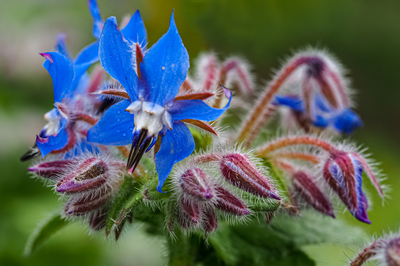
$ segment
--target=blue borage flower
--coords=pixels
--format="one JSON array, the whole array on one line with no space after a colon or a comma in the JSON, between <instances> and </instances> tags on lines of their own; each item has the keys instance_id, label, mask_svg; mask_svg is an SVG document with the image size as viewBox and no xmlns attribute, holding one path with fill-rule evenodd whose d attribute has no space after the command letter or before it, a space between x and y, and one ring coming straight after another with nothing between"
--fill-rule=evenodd
<instances>
[{"instance_id":1,"label":"blue borage flower","mask_svg":"<svg viewBox=\"0 0 400 266\"><path fill-rule=\"evenodd\" d=\"M312 122L314 126L324 128L331 126L336 130L341 133L351 134L354 129L362 126L363 125L362 121L358 115L353 111L349 108L343 108L337 110L331 107L327 101L321 94L317 94L314 100L314 105L311 109L313 110L312 118ZM275 98L274 104L277 105L289 107L293 111L305 115L306 109L304 105L304 101L297 96L293 95L277 95Z\"/></svg>"},{"instance_id":2,"label":"blue borage flower","mask_svg":"<svg viewBox=\"0 0 400 266\"><path fill-rule=\"evenodd\" d=\"M155 162L159 179L157 190L162 193L162 187L174 164L186 158L193 152L195 144L190 130L181 120L188 119L206 121L213 121L220 117L229 106L233 94L224 87L224 92L229 101L225 107L221 109L212 108L201 100L175 100L178 90L186 78L189 66L189 57L180 37L172 14L168 32L158 40L144 56L143 61L138 61L137 73L135 67L139 47L126 40L118 27L115 17L108 18L104 25L100 41L100 47L99 52L101 65L110 76L119 81L129 95L129 99L123 100L110 107L101 119L88 133L88 141L106 145L127 145L132 143L132 148L128 159L127 168L134 171L142 156L147 151L162 137L161 143L155 157Z\"/></svg>"},{"instance_id":3,"label":"blue borage flower","mask_svg":"<svg viewBox=\"0 0 400 266\"><path fill-rule=\"evenodd\" d=\"M87 55L91 55L97 62L99 59L98 55L99 45L99 41L100 37L104 24L104 22L101 16L99 7L96 0L87 0L88 7L93 19L93 27L92 34L97 40L91 44L86 47L80 54L82 56ZM145 27L139 11L138 9L131 17L128 23L121 31L125 39L130 41L139 43L141 47L145 47L147 40L147 35Z\"/></svg>"}]
</instances>

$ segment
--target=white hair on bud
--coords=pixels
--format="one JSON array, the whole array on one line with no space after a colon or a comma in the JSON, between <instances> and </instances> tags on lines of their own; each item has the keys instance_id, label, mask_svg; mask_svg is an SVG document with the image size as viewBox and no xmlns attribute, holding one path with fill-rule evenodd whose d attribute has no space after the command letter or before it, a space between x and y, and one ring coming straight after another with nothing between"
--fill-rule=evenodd
<instances>
[{"instance_id":1,"label":"white hair on bud","mask_svg":"<svg viewBox=\"0 0 400 266\"><path fill-rule=\"evenodd\" d=\"M236 56L231 56L224 61L223 66L225 67L231 64L235 64L231 69L227 71L226 76L226 80L224 86L229 87L236 83L238 88L241 95L248 97L254 95L255 86L254 77L251 72L252 68L246 59Z\"/></svg>"}]
</instances>

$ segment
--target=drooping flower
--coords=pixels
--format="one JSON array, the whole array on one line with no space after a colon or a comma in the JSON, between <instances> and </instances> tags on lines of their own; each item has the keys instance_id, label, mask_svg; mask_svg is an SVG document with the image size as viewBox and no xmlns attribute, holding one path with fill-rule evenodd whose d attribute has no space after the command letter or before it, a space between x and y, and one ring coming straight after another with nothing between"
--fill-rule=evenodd
<instances>
[{"instance_id":1,"label":"drooping flower","mask_svg":"<svg viewBox=\"0 0 400 266\"><path fill-rule=\"evenodd\" d=\"M161 192L164 183L172 169L173 165L189 156L194 151L194 141L189 129L184 123L188 121L214 121L228 108L232 95L229 90L224 89L225 94L230 100L223 109L212 108L202 101L197 94L178 100L174 99L186 77L189 66L189 57L180 37L172 15L168 32L143 55L139 46L135 46L126 40L117 25L115 17L111 17L105 22L100 41L100 60L102 67L126 89L128 99L121 101L110 107L101 119L88 133L88 141L106 145L127 145L132 143L132 148L128 159L127 168L134 171L144 153L149 150L161 136L161 144L157 146L155 162L159 180L157 190Z\"/></svg>"},{"instance_id":2,"label":"drooping flower","mask_svg":"<svg viewBox=\"0 0 400 266\"><path fill-rule=\"evenodd\" d=\"M356 219L366 223L371 223L367 215L368 203L367 199L362 189L362 175L363 167L357 156L339 151L331 153L330 157L326 163L323 170L323 175L326 181L329 185L337 194Z\"/></svg>"}]
</instances>

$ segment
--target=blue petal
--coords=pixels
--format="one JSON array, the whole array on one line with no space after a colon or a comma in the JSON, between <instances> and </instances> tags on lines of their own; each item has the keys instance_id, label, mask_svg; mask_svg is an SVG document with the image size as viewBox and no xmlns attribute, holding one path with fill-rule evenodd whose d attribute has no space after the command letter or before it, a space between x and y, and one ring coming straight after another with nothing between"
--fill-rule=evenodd
<instances>
[{"instance_id":1,"label":"blue petal","mask_svg":"<svg viewBox=\"0 0 400 266\"><path fill-rule=\"evenodd\" d=\"M79 52L74 61L75 66L84 65L89 64L90 65L97 62L99 59L99 43L100 42L96 41L92 43L85 47Z\"/></svg>"},{"instance_id":2,"label":"blue petal","mask_svg":"<svg viewBox=\"0 0 400 266\"><path fill-rule=\"evenodd\" d=\"M100 44L99 53L101 65L108 74L120 82L129 95L131 100L134 101L138 99L137 92L137 82L138 78L134 70L135 60L135 55L130 44L124 39L118 27L115 17L109 17L105 23L100 40Z\"/></svg>"},{"instance_id":3,"label":"blue petal","mask_svg":"<svg viewBox=\"0 0 400 266\"><path fill-rule=\"evenodd\" d=\"M87 139L88 141L104 145L115 145L120 146L127 145L132 143L132 136L134 119L134 115L124 110L132 103L128 100L124 100L117 103L110 107L100 120L88 131Z\"/></svg>"},{"instance_id":4,"label":"blue petal","mask_svg":"<svg viewBox=\"0 0 400 266\"><path fill-rule=\"evenodd\" d=\"M51 77L53 82L54 98L54 102L61 102L63 98L70 95L72 91L71 87L74 77L74 68L72 62L65 56L59 53L53 52L49 52L40 54L47 59L45 61L42 66L48 71Z\"/></svg>"},{"instance_id":5,"label":"blue petal","mask_svg":"<svg viewBox=\"0 0 400 266\"><path fill-rule=\"evenodd\" d=\"M304 111L302 100L296 97L290 96L275 96L275 102L276 104L286 106L296 111Z\"/></svg>"},{"instance_id":6,"label":"blue petal","mask_svg":"<svg viewBox=\"0 0 400 266\"><path fill-rule=\"evenodd\" d=\"M88 7L93 19L93 26L92 35L97 39L99 39L101 34L104 23L100 13L100 9L99 8L96 0L88 0Z\"/></svg>"},{"instance_id":7,"label":"blue petal","mask_svg":"<svg viewBox=\"0 0 400 266\"><path fill-rule=\"evenodd\" d=\"M87 89L90 83L90 77L86 72L80 79L77 84L75 89L74 90L75 93L80 95L84 95L86 93L86 89ZM75 80L74 81L75 83Z\"/></svg>"},{"instance_id":8,"label":"blue petal","mask_svg":"<svg viewBox=\"0 0 400 266\"><path fill-rule=\"evenodd\" d=\"M314 120L313 123L316 127L320 127L325 128L329 125L330 120L322 116L318 115L316 115Z\"/></svg>"},{"instance_id":9,"label":"blue petal","mask_svg":"<svg viewBox=\"0 0 400 266\"><path fill-rule=\"evenodd\" d=\"M73 158L77 156L79 156L88 152L94 154L99 153L100 151L99 146L95 144L87 142L88 141L82 141L78 143L77 144L71 151L67 152L64 158L65 159Z\"/></svg>"},{"instance_id":10,"label":"blue petal","mask_svg":"<svg viewBox=\"0 0 400 266\"><path fill-rule=\"evenodd\" d=\"M138 9L132 16L129 22L128 23L121 31L125 39L134 42L139 43L141 47L145 45L147 42L147 35L145 26L140 13Z\"/></svg>"},{"instance_id":11,"label":"blue petal","mask_svg":"<svg viewBox=\"0 0 400 266\"><path fill-rule=\"evenodd\" d=\"M175 101L171 107L168 111L171 115L173 120L176 121L184 119L192 119L204 121L213 121L219 118L225 111L230 105L232 97L232 93L229 91L229 101L224 107L220 109L211 107L201 100L183 100Z\"/></svg>"},{"instance_id":12,"label":"blue petal","mask_svg":"<svg viewBox=\"0 0 400 266\"><path fill-rule=\"evenodd\" d=\"M150 101L163 106L175 97L181 85L185 80L189 66L189 57L187 51L182 42L175 24L173 15L172 13L169 29L167 33L159 39L157 43L153 45L145 55L144 60L140 66L143 79L149 84L150 92Z\"/></svg>"},{"instance_id":13,"label":"blue petal","mask_svg":"<svg viewBox=\"0 0 400 266\"><path fill-rule=\"evenodd\" d=\"M195 145L191 132L185 124L181 122L175 122L174 125L173 130L168 130L164 137L163 136L160 149L155 156L155 160L156 168L158 175L158 182L157 191L162 192L162 187L172 169L174 164L186 158L194 151Z\"/></svg>"},{"instance_id":14,"label":"blue petal","mask_svg":"<svg viewBox=\"0 0 400 266\"><path fill-rule=\"evenodd\" d=\"M350 158L352 162L354 169L354 174L355 182L357 197L357 208L353 213L354 217L359 220L366 223L371 223L368 217L367 211L368 207L368 202L366 197L362 190L362 176L363 168L361 162L357 160L358 159L351 155L350 154Z\"/></svg>"},{"instance_id":15,"label":"blue petal","mask_svg":"<svg viewBox=\"0 0 400 266\"><path fill-rule=\"evenodd\" d=\"M316 106L320 111L325 112L332 112L332 108L330 107L328 102L327 101L322 95L318 93L315 97L315 102Z\"/></svg>"},{"instance_id":16,"label":"blue petal","mask_svg":"<svg viewBox=\"0 0 400 266\"><path fill-rule=\"evenodd\" d=\"M66 35L63 33L59 33L57 37L57 42L55 47L55 51L71 59L69 52L65 43L65 39Z\"/></svg>"},{"instance_id":17,"label":"blue petal","mask_svg":"<svg viewBox=\"0 0 400 266\"><path fill-rule=\"evenodd\" d=\"M360 127L363 125L362 121L358 115L353 111L350 109L345 109L335 117L334 126L337 130L343 133L351 133L355 128Z\"/></svg>"},{"instance_id":18,"label":"blue petal","mask_svg":"<svg viewBox=\"0 0 400 266\"><path fill-rule=\"evenodd\" d=\"M40 139L38 135L36 141L36 142L39 149L43 157L50 153L50 152L54 150L58 150L63 148L67 145L68 141L68 133L65 127L67 122L67 119L63 118L65 119L61 119L60 123L60 127L59 131L55 134L50 136L46 139Z\"/></svg>"}]
</instances>

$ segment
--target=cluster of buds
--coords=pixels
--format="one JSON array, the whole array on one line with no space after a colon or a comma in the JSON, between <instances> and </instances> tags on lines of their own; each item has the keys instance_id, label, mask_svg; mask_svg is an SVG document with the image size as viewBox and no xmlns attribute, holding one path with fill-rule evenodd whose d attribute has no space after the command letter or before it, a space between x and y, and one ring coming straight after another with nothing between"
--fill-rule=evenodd
<instances>
[{"instance_id":1,"label":"cluster of buds","mask_svg":"<svg viewBox=\"0 0 400 266\"><path fill-rule=\"evenodd\" d=\"M215 107L220 107L222 100L223 93L220 90L220 85L227 87L233 87L237 89L237 93L245 98L251 98L254 94L255 87L249 64L244 59L237 57L231 57L226 59L221 63L214 53L203 53L198 57L196 64L197 66L194 78L187 77L180 89L179 94L185 94L189 92L194 93L192 92L212 93L217 95L209 99L210 104L212 102Z\"/></svg>"},{"instance_id":2,"label":"cluster of buds","mask_svg":"<svg viewBox=\"0 0 400 266\"><path fill-rule=\"evenodd\" d=\"M231 153L205 153L194 158L189 167L188 165L175 172L173 180L174 184L174 192L177 203L177 209L171 209L167 208L167 212L172 212L175 214L167 216L173 221L168 221L168 228L173 232L173 222L175 219L183 229L203 229L207 235L217 228L219 214L231 220L242 220L253 213L260 210L252 210L252 206L248 204L249 200L253 202L255 201L264 202L261 198L268 199L269 202L275 202L274 207L270 210L264 210L268 224L273 217L273 213L280 204L281 199L268 174L264 174L256 164L247 154L235 151Z\"/></svg>"},{"instance_id":3,"label":"cluster of buds","mask_svg":"<svg viewBox=\"0 0 400 266\"><path fill-rule=\"evenodd\" d=\"M400 238L398 234L391 234L375 240L371 244L366 247L357 255L355 259L351 261L350 266L360 266L369 261L375 261L379 264L376 265L387 266L395 266L400 265Z\"/></svg>"},{"instance_id":4,"label":"cluster of buds","mask_svg":"<svg viewBox=\"0 0 400 266\"><path fill-rule=\"evenodd\" d=\"M310 177L311 175L295 170L296 166L283 162L281 158L286 158L305 161L311 164L316 164L315 171L316 174L322 174L324 181L323 186L330 189L338 195L340 199L357 220L367 223L371 223L367 215L368 202L366 197L362 190L362 172L365 171L381 197L384 196L382 188L379 183L378 178L378 173L372 168L373 164L366 159L357 149L350 145L335 144L319 137L311 136L289 136L270 141L256 151L258 156L270 159L277 162L277 166L290 173L294 188L303 192L305 201L318 210L323 213L334 217L331 205L328 199L314 183ZM298 148L300 152L293 152L293 148ZM287 152L287 148L292 148L292 152ZM304 146L306 150L304 153Z\"/></svg>"},{"instance_id":5,"label":"cluster of buds","mask_svg":"<svg viewBox=\"0 0 400 266\"><path fill-rule=\"evenodd\" d=\"M49 161L43 162L29 168L29 171L40 177L48 180L55 184L54 189L64 197L68 197L64 207L64 215L67 217L78 217L83 216L88 217L90 226L94 230L100 230L105 224L105 220L107 217L107 208L113 196L118 190L119 183L122 181L125 166L124 162L113 159L108 154L92 154L76 158L72 159Z\"/></svg>"}]
</instances>

